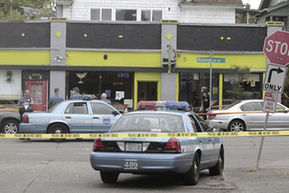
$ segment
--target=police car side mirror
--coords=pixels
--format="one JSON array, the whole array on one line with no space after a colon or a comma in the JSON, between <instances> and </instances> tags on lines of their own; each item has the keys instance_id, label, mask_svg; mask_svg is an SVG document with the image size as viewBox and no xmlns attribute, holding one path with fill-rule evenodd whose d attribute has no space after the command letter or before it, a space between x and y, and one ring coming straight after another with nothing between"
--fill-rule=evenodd
<instances>
[{"instance_id":1,"label":"police car side mirror","mask_svg":"<svg viewBox=\"0 0 289 193\"><path fill-rule=\"evenodd\" d=\"M112 111L112 114L115 116L119 115L119 112L115 111Z\"/></svg>"}]
</instances>

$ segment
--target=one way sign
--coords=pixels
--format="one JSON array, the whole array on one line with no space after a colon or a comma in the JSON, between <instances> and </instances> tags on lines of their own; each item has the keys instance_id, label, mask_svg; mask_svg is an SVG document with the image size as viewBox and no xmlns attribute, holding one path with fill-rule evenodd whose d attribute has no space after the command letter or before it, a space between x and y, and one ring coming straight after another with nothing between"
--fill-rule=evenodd
<instances>
[{"instance_id":1,"label":"one way sign","mask_svg":"<svg viewBox=\"0 0 289 193\"><path fill-rule=\"evenodd\" d=\"M287 67L282 67L276 66L272 64L268 64L267 67L266 75L263 89L270 92L283 94L283 92L285 80L287 72Z\"/></svg>"}]
</instances>

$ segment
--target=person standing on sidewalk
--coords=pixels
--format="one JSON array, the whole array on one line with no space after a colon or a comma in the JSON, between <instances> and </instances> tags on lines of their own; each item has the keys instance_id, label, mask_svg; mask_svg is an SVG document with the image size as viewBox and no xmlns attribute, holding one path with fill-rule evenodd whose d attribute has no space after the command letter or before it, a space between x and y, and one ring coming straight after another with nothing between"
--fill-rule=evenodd
<instances>
[{"instance_id":1,"label":"person standing on sidewalk","mask_svg":"<svg viewBox=\"0 0 289 193\"><path fill-rule=\"evenodd\" d=\"M48 105L48 109L49 109L55 105L63 101L64 100L60 95L60 90L59 88L55 88L54 91L55 95L51 97L50 97Z\"/></svg>"},{"instance_id":2,"label":"person standing on sidewalk","mask_svg":"<svg viewBox=\"0 0 289 193\"><path fill-rule=\"evenodd\" d=\"M207 91L203 91L202 94L201 105L202 113L207 113L209 109L210 105L210 97ZM205 115L204 114L203 119L206 120L207 116Z\"/></svg>"},{"instance_id":3,"label":"person standing on sidewalk","mask_svg":"<svg viewBox=\"0 0 289 193\"><path fill-rule=\"evenodd\" d=\"M81 97L80 92L78 87L74 87L72 91L72 97L71 95L70 100L77 100L81 99Z\"/></svg>"},{"instance_id":4,"label":"person standing on sidewalk","mask_svg":"<svg viewBox=\"0 0 289 193\"><path fill-rule=\"evenodd\" d=\"M33 102L31 97L30 96L30 92L29 90L25 90L24 93L23 97L21 97L17 104L18 108L19 108L19 112L21 121L22 121L22 115L26 112L33 112L32 105Z\"/></svg>"},{"instance_id":5,"label":"person standing on sidewalk","mask_svg":"<svg viewBox=\"0 0 289 193\"><path fill-rule=\"evenodd\" d=\"M107 99L107 97L106 93L102 93L101 96L101 101L103 101L109 104L111 104L111 101Z\"/></svg>"}]
</instances>

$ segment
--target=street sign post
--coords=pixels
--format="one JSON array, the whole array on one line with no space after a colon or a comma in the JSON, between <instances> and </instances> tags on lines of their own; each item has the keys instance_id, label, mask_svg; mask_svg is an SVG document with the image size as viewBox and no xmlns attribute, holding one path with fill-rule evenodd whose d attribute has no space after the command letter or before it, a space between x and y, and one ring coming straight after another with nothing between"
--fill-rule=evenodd
<instances>
[{"instance_id":1,"label":"street sign post","mask_svg":"<svg viewBox=\"0 0 289 193\"><path fill-rule=\"evenodd\" d=\"M285 81L287 73L287 67L282 67L270 64L268 64L267 67L263 90L271 92L274 92L282 94L284 89Z\"/></svg>"},{"instance_id":2,"label":"street sign post","mask_svg":"<svg viewBox=\"0 0 289 193\"><path fill-rule=\"evenodd\" d=\"M266 113L265 123L263 131L266 131L269 116L269 112L274 113L279 96L278 95L282 94L284 87L285 80L287 73L287 67L286 67L289 63L289 32L277 31L272 34L266 37L264 44L263 51L267 58L271 63L267 65L266 75L263 89L270 92L266 92L264 100L263 109ZM258 169L264 140L262 136L261 141L257 160L256 169Z\"/></svg>"},{"instance_id":3,"label":"street sign post","mask_svg":"<svg viewBox=\"0 0 289 193\"><path fill-rule=\"evenodd\" d=\"M209 108L211 111L211 107L212 95L213 97L212 92L212 64L215 63L225 63L225 58L213 57L214 53L214 51L210 51L210 57L197 57L197 63L210 63L210 86L209 90L210 88L209 94L210 92L210 99Z\"/></svg>"},{"instance_id":4,"label":"street sign post","mask_svg":"<svg viewBox=\"0 0 289 193\"><path fill-rule=\"evenodd\" d=\"M264 49L264 53L267 57L270 62L277 65L284 66L288 65L289 61L289 33L287 32L281 31L277 31L271 35L266 37L265 39L264 46L263 51Z\"/></svg>"}]
</instances>

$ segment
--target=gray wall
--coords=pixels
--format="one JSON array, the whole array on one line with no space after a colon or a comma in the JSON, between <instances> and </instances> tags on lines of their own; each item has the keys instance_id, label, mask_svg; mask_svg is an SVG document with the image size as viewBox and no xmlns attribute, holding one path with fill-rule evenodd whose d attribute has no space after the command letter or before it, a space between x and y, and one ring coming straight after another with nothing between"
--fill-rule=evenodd
<instances>
[{"instance_id":1,"label":"gray wall","mask_svg":"<svg viewBox=\"0 0 289 193\"><path fill-rule=\"evenodd\" d=\"M177 74L175 73L169 73L171 74L165 73L161 73L161 100L164 101L176 101L176 82Z\"/></svg>"},{"instance_id":2,"label":"gray wall","mask_svg":"<svg viewBox=\"0 0 289 193\"><path fill-rule=\"evenodd\" d=\"M50 97L54 95L54 88L59 88L60 90L60 94L65 100L65 87L66 79L66 75L65 71L50 71Z\"/></svg>"}]
</instances>

